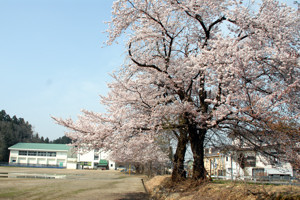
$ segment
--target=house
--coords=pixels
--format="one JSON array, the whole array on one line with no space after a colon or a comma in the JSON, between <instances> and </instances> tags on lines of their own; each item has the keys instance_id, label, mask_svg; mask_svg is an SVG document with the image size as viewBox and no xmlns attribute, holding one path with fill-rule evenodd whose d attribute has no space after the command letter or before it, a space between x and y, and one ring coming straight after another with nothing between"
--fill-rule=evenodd
<instances>
[{"instance_id":1,"label":"house","mask_svg":"<svg viewBox=\"0 0 300 200\"><path fill-rule=\"evenodd\" d=\"M184 169L186 173L186 177L191 177L192 176L193 166L193 160L191 159L187 160L184 162Z\"/></svg>"},{"instance_id":2,"label":"house","mask_svg":"<svg viewBox=\"0 0 300 200\"><path fill-rule=\"evenodd\" d=\"M222 176L224 176L226 172L225 167L225 156L223 153L222 154L218 148L206 148L204 151L205 154L204 159L204 166L206 170L209 175Z\"/></svg>"},{"instance_id":3,"label":"house","mask_svg":"<svg viewBox=\"0 0 300 200\"><path fill-rule=\"evenodd\" d=\"M111 160L109 160L109 156L108 152L102 151L104 150L96 149L85 151L84 149L80 149L77 155L77 158L78 168L82 169L86 168L91 169L100 169L115 170L116 166L115 167L115 162Z\"/></svg>"},{"instance_id":4,"label":"house","mask_svg":"<svg viewBox=\"0 0 300 200\"><path fill-rule=\"evenodd\" d=\"M290 163L282 162L278 161L274 162L271 162L259 153L247 148L242 148L235 150L225 151L219 148L206 148L205 151L205 156L204 161L205 167L209 175L214 176L223 176L229 179L243 178L249 178L253 179L261 177L277 177L281 178L293 176L293 169Z\"/></svg>"},{"instance_id":5,"label":"house","mask_svg":"<svg viewBox=\"0 0 300 200\"><path fill-rule=\"evenodd\" d=\"M18 143L8 148L10 150L9 163L10 165L29 166L53 167L76 169L76 155L72 151L72 147L64 144L59 144L37 143Z\"/></svg>"},{"instance_id":6,"label":"house","mask_svg":"<svg viewBox=\"0 0 300 200\"><path fill-rule=\"evenodd\" d=\"M229 160L231 160L229 164L229 161L226 166L230 171L232 167L232 172L233 176L245 176L243 177L251 176L252 178L269 177L279 177L280 179L286 177L293 177L293 169L290 163L285 162L280 160L268 159L259 152L255 152L246 148L242 148L234 152L231 152ZM231 172L227 172L227 176L231 176Z\"/></svg>"},{"instance_id":7,"label":"house","mask_svg":"<svg viewBox=\"0 0 300 200\"><path fill-rule=\"evenodd\" d=\"M227 163L226 168L230 168L231 172L226 174L232 176L238 176L236 177L242 176L246 177L249 176L255 179L265 177L276 177L279 179L289 178L296 175L293 172L293 168L291 164L280 159L280 155L278 151L273 148L272 144L265 144L261 142L257 145L261 147L262 152L255 151L253 149L253 144L249 143L240 137L232 138L232 150L230 150L225 154L230 157L230 163ZM269 154L268 158L261 152Z\"/></svg>"}]
</instances>

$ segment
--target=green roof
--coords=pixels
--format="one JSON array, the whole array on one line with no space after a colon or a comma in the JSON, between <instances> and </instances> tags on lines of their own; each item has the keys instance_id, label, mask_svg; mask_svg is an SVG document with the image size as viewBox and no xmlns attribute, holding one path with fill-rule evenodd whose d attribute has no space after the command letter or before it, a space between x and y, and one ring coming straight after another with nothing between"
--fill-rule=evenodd
<instances>
[{"instance_id":1,"label":"green roof","mask_svg":"<svg viewBox=\"0 0 300 200\"><path fill-rule=\"evenodd\" d=\"M63 151L67 151L72 147L65 144L57 144L39 143L18 143L8 148L9 150L13 149L26 150L50 150Z\"/></svg>"}]
</instances>

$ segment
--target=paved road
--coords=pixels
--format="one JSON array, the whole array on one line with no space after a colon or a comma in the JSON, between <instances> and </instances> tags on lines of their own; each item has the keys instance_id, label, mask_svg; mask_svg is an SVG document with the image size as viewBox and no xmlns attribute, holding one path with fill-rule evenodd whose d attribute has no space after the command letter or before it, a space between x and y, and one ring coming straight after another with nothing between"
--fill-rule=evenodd
<instances>
[{"instance_id":1,"label":"paved road","mask_svg":"<svg viewBox=\"0 0 300 200\"><path fill-rule=\"evenodd\" d=\"M0 167L0 188L0 199L17 199L15 200L23 199L64 199L69 200L78 199L83 200L87 199L112 200L144 200L148 199L147 195L142 184L141 178L144 177L132 175L131 176L115 171L85 170L48 169ZM33 176L41 178L29 178ZM24 178L17 178L18 176ZM58 178L53 179L54 176Z\"/></svg>"}]
</instances>

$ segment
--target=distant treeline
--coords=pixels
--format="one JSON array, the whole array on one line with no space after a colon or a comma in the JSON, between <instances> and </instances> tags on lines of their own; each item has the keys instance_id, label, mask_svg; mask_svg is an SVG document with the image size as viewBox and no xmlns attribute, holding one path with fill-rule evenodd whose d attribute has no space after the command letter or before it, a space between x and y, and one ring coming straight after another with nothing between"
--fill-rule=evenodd
<instances>
[{"instance_id":1,"label":"distant treeline","mask_svg":"<svg viewBox=\"0 0 300 200\"><path fill-rule=\"evenodd\" d=\"M71 139L65 136L64 136L52 141L49 140L49 138L40 137L38 133L34 133L32 129L32 125L30 124L22 118L18 118L15 116L11 117L3 110L1 111L0 112L0 162L8 162L9 156L9 152L8 147L9 147L19 142L42 143L47 143L66 144L71 143Z\"/></svg>"}]
</instances>

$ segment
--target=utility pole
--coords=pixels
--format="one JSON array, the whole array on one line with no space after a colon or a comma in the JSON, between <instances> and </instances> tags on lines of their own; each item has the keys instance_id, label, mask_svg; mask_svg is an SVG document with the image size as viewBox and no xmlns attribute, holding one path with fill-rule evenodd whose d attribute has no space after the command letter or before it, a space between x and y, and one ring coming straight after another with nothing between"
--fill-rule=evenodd
<instances>
[{"instance_id":1,"label":"utility pole","mask_svg":"<svg viewBox=\"0 0 300 200\"><path fill-rule=\"evenodd\" d=\"M211 164L211 159L209 160L210 162L210 177L212 175L211 172L211 166L212 162Z\"/></svg>"},{"instance_id":2,"label":"utility pole","mask_svg":"<svg viewBox=\"0 0 300 200\"><path fill-rule=\"evenodd\" d=\"M131 164L129 164L129 176L131 172Z\"/></svg>"},{"instance_id":3,"label":"utility pole","mask_svg":"<svg viewBox=\"0 0 300 200\"><path fill-rule=\"evenodd\" d=\"M233 164L232 157L232 153L230 154L231 164L231 180L233 180Z\"/></svg>"}]
</instances>

